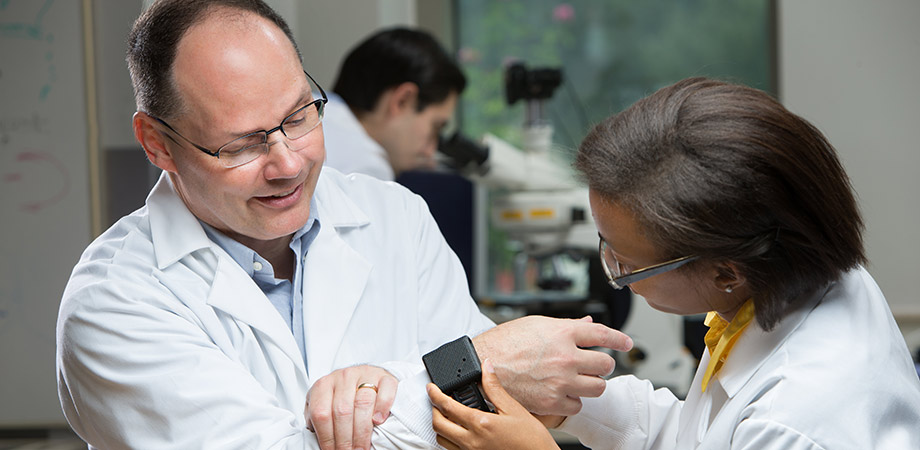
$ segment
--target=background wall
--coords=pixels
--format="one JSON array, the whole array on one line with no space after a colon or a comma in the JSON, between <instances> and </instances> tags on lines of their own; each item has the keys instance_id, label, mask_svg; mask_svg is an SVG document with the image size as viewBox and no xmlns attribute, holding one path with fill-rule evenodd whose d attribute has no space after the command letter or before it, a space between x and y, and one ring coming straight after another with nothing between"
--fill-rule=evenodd
<instances>
[{"instance_id":1,"label":"background wall","mask_svg":"<svg viewBox=\"0 0 920 450\"><path fill-rule=\"evenodd\" d=\"M415 0L337 0L333 2L317 1L297 3L296 20L298 24L298 43L304 58L304 66L325 89L330 90L343 56L359 41L379 28L397 25L413 25L417 23L416 14L417 9Z\"/></svg>"},{"instance_id":2,"label":"background wall","mask_svg":"<svg viewBox=\"0 0 920 450\"><path fill-rule=\"evenodd\" d=\"M782 0L779 4L779 90L781 99L787 107L812 122L823 131L839 152L857 193L866 224L866 241L870 263L868 268L883 290L902 329L915 350L920 343L920 296L917 285L920 249L920 199L920 93L920 2L913 0L887 0L867 2L860 0Z\"/></svg>"},{"instance_id":3,"label":"background wall","mask_svg":"<svg viewBox=\"0 0 920 450\"><path fill-rule=\"evenodd\" d=\"M0 326L0 426L19 426L64 421L57 403L54 366L55 320L64 284L80 254L93 237L91 227L93 206L99 203L91 199L91 127L88 118L94 115L86 91L83 3L75 1L57 2L46 0L27 2L0 1L0 185Z\"/></svg>"}]
</instances>

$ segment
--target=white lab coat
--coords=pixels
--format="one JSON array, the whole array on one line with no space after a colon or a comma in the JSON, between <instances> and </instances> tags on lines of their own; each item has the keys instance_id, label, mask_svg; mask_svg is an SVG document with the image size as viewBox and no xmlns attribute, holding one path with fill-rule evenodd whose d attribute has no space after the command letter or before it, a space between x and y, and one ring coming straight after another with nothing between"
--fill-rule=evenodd
<instances>
[{"instance_id":1,"label":"white lab coat","mask_svg":"<svg viewBox=\"0 0 920 450\"><path fill-rule=\"evenodd\" d=\"M207 237L199 223L180 200L167 176L163 175L148 197L146 206L119 221L89 246L74 270L63 297L57 326L59 394L66 418L76 432L94 448L273 448L318 448L314 435L305 429L304 403L312 382L338 368L371 361L392 371L401 381L391 418L373 431L375 448L427 448L434 442L421 355L460 335L477 333L493 325L479 311L469 294L463 269L443 239L423 200L394 183L384 183L362 175L345 176L329 168L323 170L314 196L321 229L305 258L303 308L308 372L289 327L241 266Z\"/></svg>"},{"instance_id":2,"label":"white lab coat","mask_svg":"<svg viewBox=\"0 0 920 450\"><path fill-rule=\"evenodd\" d=\"M323 128L324 140L327 151L325 165L336 169L345 174L354 173L362 173L386 181L392 181L396 178L385 149L369 135L348 106L340 96L330 92L328 95L329 101L326 106L323 121Z\"/></svg>"},{"instance_id":3,"label":"white lab coat","mask_svg":"<svg viewBox=\"0 0 920 450\"><path fill-rule=\"evenodd\" d=\"M595 449L623 448L662 449L920 449L920 383L903 340L879 288L863 268L846 273L841 280L814 295L769 333L752 323L739 338L719 373L712 378L705 394L701 392L701 378L710 358L704 354L685 403L680 401L665 389L654 391L649 383L628 375L611 379L602 398L583 399L583 410L563 423L562 430L579 437L584 444Z\"/></svg>"}]
</instances>

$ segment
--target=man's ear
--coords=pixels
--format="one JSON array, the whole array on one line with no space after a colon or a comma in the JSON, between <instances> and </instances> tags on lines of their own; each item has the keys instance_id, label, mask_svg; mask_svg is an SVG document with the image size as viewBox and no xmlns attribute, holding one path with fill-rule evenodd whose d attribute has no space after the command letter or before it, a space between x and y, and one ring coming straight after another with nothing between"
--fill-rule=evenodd
<instances>
[{"instance_id":1,"label":"man's ear","mask_svg":"<svg viewBox=\"0 0 920 450\"><path fill-rule=\"evenodd\" d=\"M133 129L135 137L143 148L150 162L161 169L171 173L176 173L176 165L171 153L165 144L165 137L158 127L159 123L151 116L143 112L137 111L133 117Z\"/></svg>"},{"instance_id":2,"label":"man's ear","mask_svg":"<svg viewBox=\"0 0 920 450\"><path fill-rule=\"evenodd\" d=\"M415 83L409 82L405 82L392 89L391 95L389 97L387 110L390 116L399 116L406 112L415 112L418 99L418 94L419 88Z\"/></svg>"}]
</instances>

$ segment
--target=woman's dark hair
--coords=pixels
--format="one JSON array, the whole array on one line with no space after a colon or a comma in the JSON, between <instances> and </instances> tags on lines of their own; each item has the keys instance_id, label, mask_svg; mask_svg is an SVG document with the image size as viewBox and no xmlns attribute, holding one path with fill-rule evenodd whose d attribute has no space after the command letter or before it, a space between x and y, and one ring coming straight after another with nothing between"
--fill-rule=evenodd
<instances>
[{"instance_id":1,"label":"woman's dark hair","mask_svg":"<svg viewBox=\"0 0 920 450\"><path fill-rule=\"evenodd\" d=\"M842 273L866 262L861 234L863 225L850 182L834 150L821 132L765 93L755 89L704 78L690 78L664 88L597 125L582 142L574 164L593 191L635 214L648 239L667 257L698 255L704 260L732 261L751 286L757 320L762 329L771 330L805 295L839 278Z\"/></svg>"},{"instance_id":2,"label":"woman's dark hair","mask_svg":"<svg viewBox=\"0 0 920 450\"><path fill-rule=\"evenodd\" d=\"M192 26L202 21L218 8L226 8L230 13L245 12L252 13L271 21L285 33L300 58L300 53L289 27L283 19L265 3L259 0L158 0L139 16L135 22L129 35L126 59L134 90L137 109L159 118L170 118L177 114L182 106L181 100L173 82L172 69L179 41Z\"/></svg>"},{"instance_id":3,"label":"woman's dark hair","mask_svg":"<svg viewBox=\"0 0 920 450\"><path fill-rule=\"evenodd\" d=\"M375 33L350 51L343 62L333 89L355 112L368 112L374 109L381 95L387 90L406 82L412 82L418 86L417 110L421 111L429 105L442 102L452 93L461 94L466 85L465 77L455 62L430 34L421 31L404 28L391 28Z\"/></svg>"}]
</instances>

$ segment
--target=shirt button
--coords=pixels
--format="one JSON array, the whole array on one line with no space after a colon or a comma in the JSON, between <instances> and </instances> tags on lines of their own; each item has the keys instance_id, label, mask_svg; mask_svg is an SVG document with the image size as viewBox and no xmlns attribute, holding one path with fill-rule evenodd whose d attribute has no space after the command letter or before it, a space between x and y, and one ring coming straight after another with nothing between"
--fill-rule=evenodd
<instances>
[{"instance_id":1,"label":"shirt button","mask_svg":"<svg viewBox=\"0 0 920 450\"><path fill-rule=\"evenodd\" d=\"M254 271L261 271L263 267L261 262L256 261L254 262L253 263L253 267Z\"/></svg>"}]
</instances>

